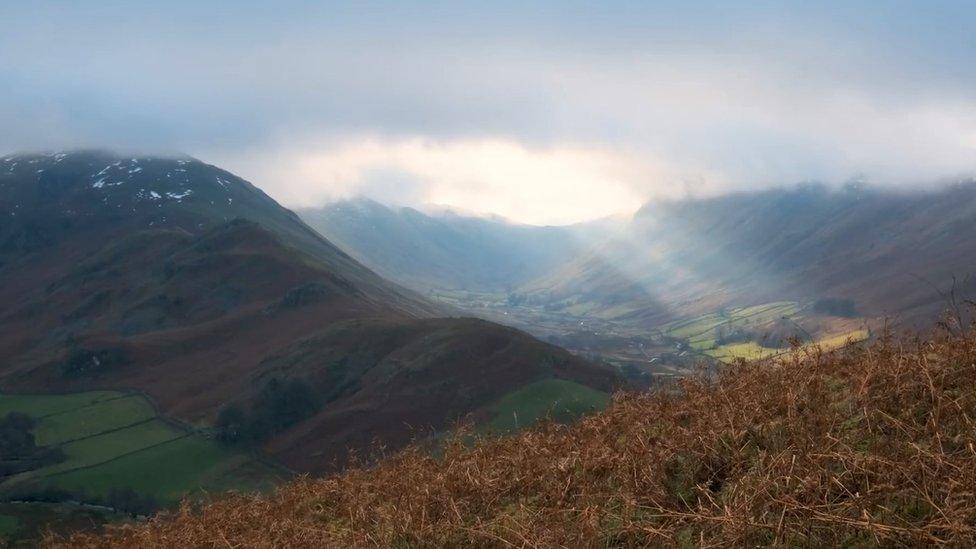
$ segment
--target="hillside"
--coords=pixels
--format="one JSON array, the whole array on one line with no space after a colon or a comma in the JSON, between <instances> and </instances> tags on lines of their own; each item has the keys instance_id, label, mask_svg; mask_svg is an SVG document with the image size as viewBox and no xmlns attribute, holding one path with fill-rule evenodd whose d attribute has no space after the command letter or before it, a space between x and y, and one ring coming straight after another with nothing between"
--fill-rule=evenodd
<instances>
[{"instance_id":1,"label":"hillside","mask_svg":"<svg viewBox=\"0 0 976 549\"><path fill-rule=\"evenodd\" d=\"M586 244L583 238L593 238L609 230L604 224L563 227L542 227L514 224L503 220L465 216L452 213L428 214L408 207L388 207L364 197L327 204L320 208L299 210L298 214L312 227L384 277L421 291L440 290L468 290L506 292L547 272L578 254Z\"/></svg>"},{"instance_id":2,"label":"hillside","mask_svg":"<svg viewBox=\"0 0 976 549\"><path fill-rule=\"evenodd\" d=\"M109 533L106 537L80 535L51 545L90 546L246 545L251 546L609 546L913 546L939 544L969 546L976 542L976 455L972 441L976 408L976 337L971 333L957 336L941 334L927 341L887 339L840 354L809 352L780 359L726 367L714 381L687 379L679 391L617 395L609 409L572 426L547 425L513 437L480 439L471 449L456 441L440 459L420 451L406 451L371 469L354 469L328 479L299 481L265 497L232 497Z\"/></svg>"},{"instance_id":3,"label":"hillside","mask_svg":"<svg viewBox=\"0 0 976 549\"><path fill-rule=\"evenodd\" d=\"M612 322L598 327L601 332L654 329L670 321L711 313L726 307L744 307L776 302L849 301L847 315L872 318L888 315L926 327L941 312L953 283L960 301L976 292L970 257L976 252L976 182L966 181L917 191L886 190L855 182L837 190L814 184L709 197L654 201L645 205L628 223L553 227L533 227L458 216L429 216L408 208L391 208L366 200L348 201L301 213L304 218L365 263L438 300L544 335L566 332L581 320L589 324Z\"/></svg>"},{"instance_id":4,"label":"hillside","mask_svg":"<svg viewBox=\"0 0 976 549\"><path fill-rule=\"evenodd\" d=\"M929 326L944 306L954 279L959 300L974 293L971 258L976 250L976 183L966 182L934 190L910 192L888 191L852 184L838 191L815 185L765 191L736 193L712 198L656 202L647 205L636 214L627 236L582 256L559 271L527 285L528 295L574 295L582 288L608 288L602 295L590 295L596 308L606 308L633 294L629 286L612 282L622 278L642 288L671 311L682 314L699 314L728 306L744 306L780 300L815 301L822 299L850 300L857 315L870 317L887 315Z\"/></svg>"},{"instance_id":5,"label":"hillside","mask_svg":"<svg viewBox=\"0 0 976 549\"><path fill-rule=\"evenodd\" d=\"M509 279L511 286L460 291L438 277L440 271L451 272L452 261L422 261L428 252L400 241L401 233L423 243L437 240L400 219L413 216L416 225L441 227L446 221L363 202L335 205L336 232L350 235L349 246L356 256L382 264L386 271L414 272L413 279L402 281L436 300L530 332L574 351L610 361L638 377L645 374L669 376L685 371L696 360L750 358L783 352L791 336L826 346L867 337L887 320L922 329L932 326L954 293L957 305L976 293L971 257L976 253L973 235L976 225L976 183L968 181L912 192L878 188L855 182L837 190L814 184L701 198L655 201L644 206L631 220L610 233L583 226L569 228L505 227L505 231L524 231L523 242L537 242L526 235L561 230L573 233L576 247L561 250L558 262L540 252L546 247L505 244L521 262L540 266L533 274ZM460 263L481 244L454 235L446 241L467 243L448 253ZM504 234L501 227L493 227L491 235Z\"/></svg>"},{"instance_id":6,"label":"hillside","mask_svg":"<svg viewBox=\"0 0 976 549\"><path fill-rule=\"evenodd\" d=\"M35 393L115 389L140 391L150 396L163 414L206 429L234 444L257 445L292 468L319 472L340 466L349 452L366 452L377 442L394 448L470 414L489 422L499 400L542 379L562 379L607 392L617 381L613 370L584 361L516 330L482 321L444 317L449 310L381 278L327 241L247 181L191 158L123 157L101 151L0 158L0 334L0 392Z\"/></svg>"},{"instance_id":7,"label":"hillside","mask_svg":"<svg viewBox=\"0 0 976 549\"><path fill-rule=\"evenodd\" d=\"M602 261L582 266L577 262L627 226L627 219L613 217L566 226L537 226L517 224L500 219L465 216L450 212L424 213L412 208L386 206L362 197L298 211L301 218L363 263L388 278L424 294L432 300L486 319L508 325L550 340L577 353L598 353L603 360L615 358L602 350L639 344L612 339L620 333L619 327L605 322L603 317L615 318L631 312L630 322L669 319L667 311L649 290L623 276L609 276ZM595 279L584 278L587 268L599 269L600 280L594 285L573 285L554 292L536 290L541 286L549 286L549 277L557 277L553 284L568 278L567 265L579 268L572 278L591 282ZM591 338L604 339L609 333L612 342L589 345ZM646 325L628 335L647 336ZM634 367L636 378L643 375L641 367Z\"/></svg>"}]
</instances>

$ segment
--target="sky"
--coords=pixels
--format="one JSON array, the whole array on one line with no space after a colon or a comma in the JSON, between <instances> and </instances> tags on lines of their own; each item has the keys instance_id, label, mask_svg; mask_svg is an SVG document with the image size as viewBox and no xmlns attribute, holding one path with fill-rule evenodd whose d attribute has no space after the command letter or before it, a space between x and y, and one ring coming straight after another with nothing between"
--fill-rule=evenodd
<instances>
[{"instance_id":1,"label":"sky","mask_svg":"<svg viewBox=\"0 0 976 549\"><path fill-rule=\"evenodd\" d=\"M836 183L861 176L876 184L915 188L974 174L976 165L976 1L669 2L388 2L144 2L0 1L0 153L77 148L109 148L153 154L185 153L225 168L252 181L288 207L310 207L357 194L404 205L438 204L534 224L564 224L635 210L646 200L715 194L809 181Z\"/></svg>"}]
</instances>

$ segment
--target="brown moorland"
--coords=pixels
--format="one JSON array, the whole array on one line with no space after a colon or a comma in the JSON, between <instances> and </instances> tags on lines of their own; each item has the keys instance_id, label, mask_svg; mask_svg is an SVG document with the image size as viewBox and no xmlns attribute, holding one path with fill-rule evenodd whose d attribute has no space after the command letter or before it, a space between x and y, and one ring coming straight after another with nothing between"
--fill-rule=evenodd
<instances>
[{"instance_id":1,"label":"brown moorland","mask_svg":"<svg viewBox=\"0 0 976 549\"><path fill-rule=\"evenodd\" d=\"M94 547L129 546L226 546L243 547L304 546L598 547L615 546L899 546L976 544L976 334L945 331L926 339L881 337L876 343L835 353L804 351L774 360L728 366L714 379L686 379L676 391L618 394L609 409L572 426L545 425L509 438L479 438L472 447L455 437L440 459L416 449L406 450L373 467L353 468L331 478L299 480L264 497L239 495L220 498L198 509L189 505L143 524L115 529L105 535L79 534L67 539L48 539L51 546Z\"/></svg>"}]
</instances>

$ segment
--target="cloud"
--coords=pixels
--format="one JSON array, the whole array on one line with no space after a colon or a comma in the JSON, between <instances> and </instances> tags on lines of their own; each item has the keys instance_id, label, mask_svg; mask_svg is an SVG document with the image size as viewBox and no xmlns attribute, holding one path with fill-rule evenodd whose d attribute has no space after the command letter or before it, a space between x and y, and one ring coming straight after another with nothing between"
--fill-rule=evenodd
<instances>
[{"instance_id":1,"label":"cloud","mask_svg":"<svg viewBox=\"0 0 976 549\"><path fill-rule=\"evenodd\" d=\"M5 7L0 49L0 150L96 146L192 154L241 173L286 203L295 205L356 192L408 203L443 201L462 208L475 204L524 221L581 219L665 193L710 193L810 180L841 181L857 173L883 184L915 185L974 170L976 123L976 48L968 22L976 18L976 5L957 1L862 3L838 2L608 2L596 8L578 2L329 5L305 2L266 3L242 0L231 7L180 1L150 6L106 1L71 3L38 1ZM560 188L588 199L555 196Z\"/></svg>"},{"instance_id":2,"label":"cloud","mask_svg":"<svg viewBox=\"0 0 976 549\"><path fill-rule=\"evenodd\" d=\"M228 163L241 165L265 184L279 200L291 207L310 207L332 200L363 195L390 202L417 206L426 204L449 205L471 212L499 214L519 221L537 224L561 224L635 210L646 197L646 188L656 184L659 194L670 195L684 190L679 177L670 167L627 156L615 151L566 146L529 148L513 140L491 139L472 139L439 141L421 138L403 139L383 139L374 137L323 143L298 149L288 145L279 149L274 163L228 159Z\"/></svg>"}]
</instances>

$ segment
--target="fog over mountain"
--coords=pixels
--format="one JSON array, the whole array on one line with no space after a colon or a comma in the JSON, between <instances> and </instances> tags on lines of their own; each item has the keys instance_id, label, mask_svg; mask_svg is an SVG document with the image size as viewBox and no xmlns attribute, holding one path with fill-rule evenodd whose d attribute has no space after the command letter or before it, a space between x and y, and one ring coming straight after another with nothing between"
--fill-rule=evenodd
<instances>
[{"instance_id":1,"label":"fog over mountain","mask_svg":"<svg viewBox=\"0 0 976 549\"><path fill-rule=\"evenodd\" d=\"M650 198L696 196L815 180L836 184L862 174L878 185L917 186L973 172L976 159L976 48L969 23L976 17L972 3L960 1L860 3L754 2L732 6L725 2L611 2L596 9L583 3L492 4L338 5L293 1L273 5L251 0L227 5L178 1L156 6L109 2L63 3L46 1L5 5L0 47L0 153L84 146L191 153L254 180L287 207L315 207L333 199L365 195L383 202L410 205L440 203L536 224L564 224L635 210Z\"/></svg>"},{"instance_id":2,"label":"fog over mountain","mask_svg":"<svg viewBox=\"0 0 976 549\"><path fill-rule=\"evenodd\" d=\"M789 302L805 304L807 320L791 319L807 337L824 328L818 315L882 320L901 326L929 327L947 308L962 312L965 300L975 298L972 234L976 227L976 179L924 190L895 190L854 181L839 189L817 184L733 193L715 197L649 201L630 219L556 227L537 227L449 214L425 214L409 208L387 207L366 199L339 202L319 209L299 211L307 222L365 264L407 286L443 302L545 336L562 337L577 330L588 330L588 339L653 332L675 320L761 304ZM559 340L572 348L581 344Z\"/></svg>"},{"instance_id":3,"label":"fog over mountain","mask_svg":"<svg viewBox=\"0 0 976 549\"><path fill-rule=\"evenodd\" d=\"M329 204L321 208L298 210L299 215L311 226L384 276L419 290L445 289L511 291L575 258L590 246L605 239L623 226L623 219L607 219L567 226L542 227L517 224L498 218L483 218L430 208L430 215L409 207L389 207L367 198L358 198Z\"/></svg>"}]
</instances>

